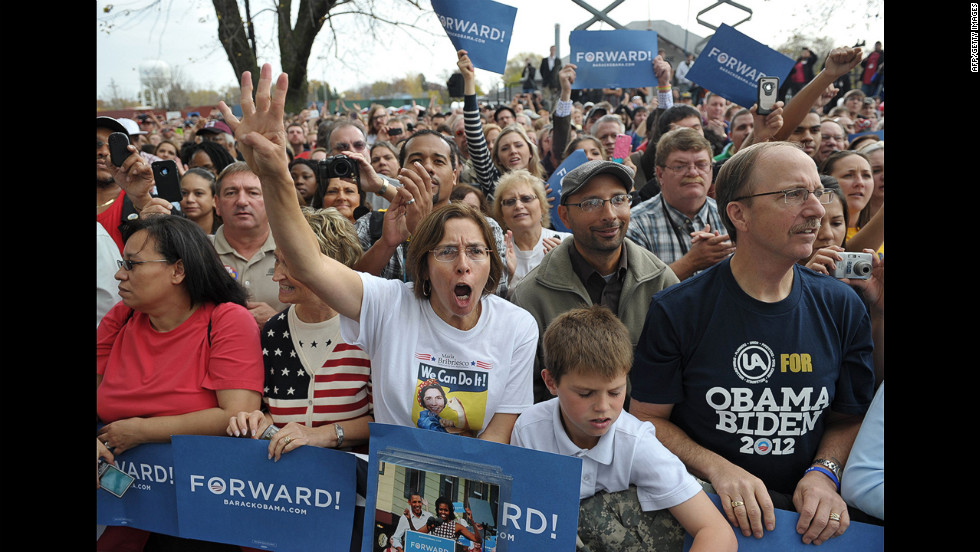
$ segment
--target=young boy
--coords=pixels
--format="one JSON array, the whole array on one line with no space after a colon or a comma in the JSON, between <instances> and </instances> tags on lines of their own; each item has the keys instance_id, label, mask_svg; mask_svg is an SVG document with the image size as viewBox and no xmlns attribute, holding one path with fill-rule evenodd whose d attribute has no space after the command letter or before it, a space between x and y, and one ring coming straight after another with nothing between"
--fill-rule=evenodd
<instances>
[{"instance_id":1,"label":"young boy","mask_svg":"<svg viewBox=\"0 0 980 552\"><path fill-rule=\"evenodd\" d=\"M729 551L737 549L737 542L731 527L681 462L657 440L653 424L639 420L623 410L627 386L627 375L632 365L632 345L628 331L621 321L604 306L570 310L556 318L545 332L543 339L545 366L541 377L555 398L527 409L516 422L511 439L512 445L583 458L580 499L584 500L600 492L615 493L628 490L632 484L645 517L653 515L651 511L667 509L695 540L691 550ZM616 550L647 549L651 545L630 525L635 522L618 519L613 522L626 526L621 528L597 528L599 532L627 532L625 539L616 542ZM580 538L587 523L580 519ZM638 523L649 523L649 518Z\"/></svg>"}]
</instances>

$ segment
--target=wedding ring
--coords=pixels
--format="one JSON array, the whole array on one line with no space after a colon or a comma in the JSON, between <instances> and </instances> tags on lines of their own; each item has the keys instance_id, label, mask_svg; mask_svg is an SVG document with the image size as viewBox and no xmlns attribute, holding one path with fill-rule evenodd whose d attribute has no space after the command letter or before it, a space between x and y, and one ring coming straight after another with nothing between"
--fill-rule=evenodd
<instances>
[{"instance_id":1,"label":"wedding ring","mask_svg":"<svg viewBox=\"0 0 980 552\"><path fill-rule=\"evenodd\" d=\"M734 507L744 506L744 502L742 501L733 501L732 500L731 505L734 509Z\"/></svg>"},{"instance_id":2,"label":"wedding ring","mask_svg":"<svg viewBox=\"0 0 980 552\"><path fill-rule=\"evenodd\" d=\"M415 198L413 198L404 203L406 204L404 205L410 205L416 202Z\"/></svg>"},{"instance_id":3,"label":"wedding ring","mask_svg":"<svg viewBox=\"0 0 980 552\"><path fill-rule=\"evenodd\" d=\"M286 436L284 440L285 447L286 446L288 446L291 441L291 437L290 436Z\"/></svg>"},{"instance_id":4,"label":"wedding ring","mask_svg":"<svg viewBox=\"0 0 980 552\"><path fill-rule=\"evenodd\" d=\"M831 512L829 516L829 519L833 521L837 521L839 522L841 518L841 516L839 513L835 513Z\"/></svg>"}]
</instances>

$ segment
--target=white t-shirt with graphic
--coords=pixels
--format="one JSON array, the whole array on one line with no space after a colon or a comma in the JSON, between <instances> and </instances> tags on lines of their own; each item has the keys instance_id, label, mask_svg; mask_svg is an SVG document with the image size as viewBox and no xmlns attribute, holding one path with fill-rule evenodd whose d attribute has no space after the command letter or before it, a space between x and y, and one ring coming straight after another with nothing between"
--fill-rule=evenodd
<instances>
[{"instance_id":1,"label":"white t-shirt with graphic","mask_svg":"<svg viewBox=\"0 0 980 552\"><path fill-rule=\"evenodd\" d=\"M363 296L359 323L341 316L341 334L344 340L365 350L372 360L372 378L374 398L374 415L377 422L479 436L495 413L519 414L533 404L532 370L538 335L536 323L528 312L495 295L483 296L481 316L475 327L465 331L454 328L438 317L428 301L416 299L411 283L384 279L362 273Z\"/></svg>"}]
</instances>

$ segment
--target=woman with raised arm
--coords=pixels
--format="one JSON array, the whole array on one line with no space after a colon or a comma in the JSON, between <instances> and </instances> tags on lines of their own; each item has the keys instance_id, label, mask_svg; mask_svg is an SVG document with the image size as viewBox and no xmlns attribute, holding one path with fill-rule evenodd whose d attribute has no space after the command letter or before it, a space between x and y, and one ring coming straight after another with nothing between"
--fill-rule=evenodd
<instances>
[{"instance_id":1,"label":"woman with raised arm","mask_svg":"<svg viewBox=\"0 0 980 552\"><path fill-rule=\"evenodd\" d=\"M494 141L493 151L489 147L479 115L479 110L476 100L475 69L465 50L459 50L457 63L464 80L464 112L466 144L481 190L489 200L493 197L497 183L501 175L512 170L524 169L539 178L544 179L544 172L537 147L529 138L524 128L517 124L512 124L504 127Z\"/></svg>"},{"instance_id":2,"label":"woman with raised arm","mask_svg":"<svg viewBox=\"0 0 980 552\"><path fill-rule=\"evenodd\" d=\"M416 285L358 273L322 253L295 199L295 191L287 169L283 115L288 76L280 75L270 95L271 66L263 66L254 102L250 73L242 76L242 121L238 120L223 101L219 107L240 142L243 156L262 182L267 214L279 249L293 277L341 315L341 335L346 342L362 347L371 357L376 422L416 427L422 408L415 393L420 383L436 377L447 395L458 399L466 423L459 432L507 444L516 418L532 401L531 370L537 342L537 326L530 314L493 294L502 273L501 257L487 246L495 242L484 216L471 207L455 202L435 209L419 223L412 237L405 265ZM388 244L400 244L409 237L405 218L417 215L416 204L432 203L433 180L424 166L449 156L450 146L443 140L430 140L419 151L421 161L399 171L400 188L385 216L383 240Z\"/></svg>"}]
</instances>

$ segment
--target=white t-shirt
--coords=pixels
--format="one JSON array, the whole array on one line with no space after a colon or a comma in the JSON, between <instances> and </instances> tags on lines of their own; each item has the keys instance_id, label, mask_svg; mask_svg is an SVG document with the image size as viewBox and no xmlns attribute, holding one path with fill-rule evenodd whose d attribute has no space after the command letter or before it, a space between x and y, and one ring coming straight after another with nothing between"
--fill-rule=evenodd
<instances>
[{"instance_id":1,"label":"white t-shirt","mask_svg":"<svg viewBox=\"0 0 980 552\"><path fill-rule=\"evenodd\" d=\"M660 510L678 505L690 499L703 489L675 455L665 448L655 436L655 427L649 422L644 422L624 411L592 449L581 449L570 440L562 425L558 398L536 404L524 412L517 420L511 438L511 445L581 458L583 462L579 499L589 498L599 491L616 492L628 489L631 484L636 486L640 504L644 511Z\"/></svg>"},{"instance_id":2,"label":"white t-shirt","mask_svg":"<svg viewBox=\"0 0 980 552\"><path fill-rule=\"evenodd\" d=\"M517 248L515 243L514 249L516 260L516 267L513 279L508 282L509 289L513 289L522 280L524 276L539 264L543 260L545 253L543 243L544 238L560 237L563 240L572 237L572 233L560 232L545 228L542 231L538 241L532 249L527 251L522 251Z\"/></svg>"},{"instance_id":3,"label":"white t-shirt","mask_svg":"<svg viewBox=\"0 0 980 552\"><path fill-rule=\"evenodd\" d=\"M482 311L476 327L465 331L454 328L438 317L427 300L415 298L412 283L383 279L362 272L363 296L359 323L341 316L341 334L345 342L361 347L371 357L375 421L383 423L424 428L478 436L495 413L519 414L533 404L532 370L538 337L537 324L528 312L495 295L482 297ZM425 410L420 403L420 391L434 385L442 395L442 411Z\"/></svg>"}]
</instances>

